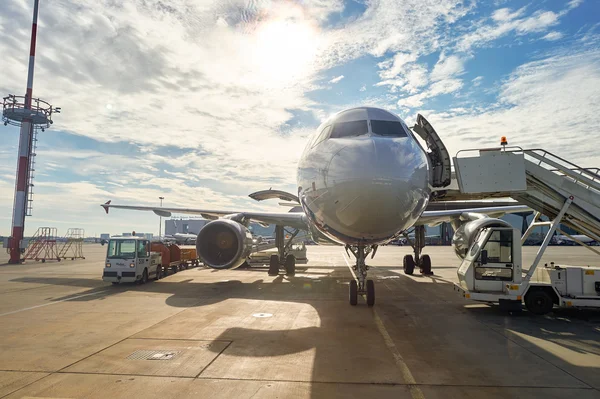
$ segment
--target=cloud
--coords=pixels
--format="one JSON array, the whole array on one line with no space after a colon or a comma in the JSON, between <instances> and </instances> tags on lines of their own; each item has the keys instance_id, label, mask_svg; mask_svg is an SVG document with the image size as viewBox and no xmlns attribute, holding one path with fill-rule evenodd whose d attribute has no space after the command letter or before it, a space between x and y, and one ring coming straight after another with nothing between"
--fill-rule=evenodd
<instances>
[{"instance_id":1,"label":"cloud","mask_svg":"<svg viewBox=\"0 0 600 399\"><path fill-rule=\"evenodd\" d=\"M597 104L600 100L600 51L597 46L590 49L565 50L548 55L542 59L524 64L517 68L501 86L498 105L487 108L471 108L469 112L458 115L431 113L428 118L453 153L462 148L485 147L495 147L500 136L508 136L510 144L526 148L543 148L584 167L593 167L600 164L600 157L594 151L590 151L585 138L589 138L596 134L596 128L600 123L600 115L592 104Z\"/></svg>"},{"instance_id":2,"label":"cloud","mask_svg":"<svg viewBox=\"0 0 600 399\"><path fill-rule=\"evenodd\" d=\"M474 29L463 35L458 40L456 46L456 51L469 52L475 48L487 46L490 43L511 33L521 36L532 33L536 33L543 32L559 23L560 17L564 16L570 10L580 4L578 3L569 3L567 8L557 13L552 11L538 10L528 16L524 15L527 8L524 7L513 12L508 8L503 8L493 11L491 18L493 22L491 25L486 19L473 23Z\"/></svg>"},{"instance_id":3,"label":"cloud","mask_svg":"<svg viewBox=\"0 0 600 399\"><path fill-rule=\"evenodd\" d=\"M552 31L542 37L542 39L550 41L554 41L563 38L563 33L555 31Z\"/></svg>"},{"instance_id":4,"label":"cloud","mask_svg":"<svg viewBox=\"0 0 600 399\"><path fill-rule=\"evenodd\" d=\"M477 87L478 86L480 85L484 78L482 77L484 76L477 76L476 78L472 79L473 86Z\"/></svg>"},{"instance_id":5,"label":"cloud","mask_svg":"<svg viewBox=\"0 0 600 399\"><path fill-rule=\"evenodd\" d=\"M446 79L432 83L428 88L428 89L418 94L404 98L398 100L397 104L401 106L410 108L419 107L423 105L426 99L444 94L449 94L461 89L463 85L462 80L458 79Z\"/></svg>"},{"instance_id":6,"label":"cloud","mask_svg":"<svg viewBox=\"0 0 600 399\"><path fill-rule=\"evenodd\" d=\"M495 10L492 14L492 19L495 21L501 21L503 22L512 20L523 15L527 7L523 7L511 13L511 9L507 8L503 8Z\"/></svg>"},{"instance_id":7,"label":"cloud","mask_svg":"<svg viewBox=\"0 0 600 399\"><path fill-rule=\"evenodd\" d=\"M445 79L448 79L461 74L464 72L464 66L465 60L455 55L446 56L442 53L439 60L436 65L435 65L431 74L431 81L437 81Z\"/></svg>"},{"instance_id":8,"label":"cloud","mask_svg":"<svg viewBox=\"0 0 600 399\"><path fill-rule=\"evenodd\" d=\"M343 78L344 80L344 75L339 75L341 76L338 76L330 80L329 83L333 83L334 84L340 82Z\"/></svg>"}]
</instances>

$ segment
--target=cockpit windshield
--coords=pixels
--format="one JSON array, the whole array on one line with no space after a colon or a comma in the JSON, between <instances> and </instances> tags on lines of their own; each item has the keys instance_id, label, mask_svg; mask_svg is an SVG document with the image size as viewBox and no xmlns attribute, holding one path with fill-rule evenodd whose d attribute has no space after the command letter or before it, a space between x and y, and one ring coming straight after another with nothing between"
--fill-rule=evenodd
<instances>
[{"instance_id":1,"label":"cockpit windshield","mask_svg":"<svg viewBox=\"0 0 600 399\"><path fill-rule=\"evenodd\" d=\"M136 255L136 240L110 240L108 247L107 258L130 259L135 259Z\"/></svg>"},{"instance_id":2,"label":"cockpit windshield","mask_svg":"<svg viewBox=\"0 0 600 399\"><path fill-rule=\"evenodd\" d=\"M372 133L382 136L389 137L408 137L407 133L404 127L401 122L397 121L371 120L371 125Z\"/></svg>"},{"instance_id":3,"label":"cockpit windshield","mask_svg":"<svg viewBox=\"0 0 600 399\"><path fill-rule=\"evenodd\" d=\"M330 138L338 138L359 136L368 133L368 125L366 120L357 120L359 121L340 122L334 123Z\"/></svg>"}]
</instances>

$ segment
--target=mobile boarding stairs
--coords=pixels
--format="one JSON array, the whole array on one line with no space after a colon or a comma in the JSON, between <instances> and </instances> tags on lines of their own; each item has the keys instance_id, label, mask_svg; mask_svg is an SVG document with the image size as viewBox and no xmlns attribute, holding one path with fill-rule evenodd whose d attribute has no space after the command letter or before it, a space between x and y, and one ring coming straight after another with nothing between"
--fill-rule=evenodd
<instances>
[{"instance_id":1,"label":"mobile boarding stairs","mask_svg":"<svg viewBox=\"0 0 600 399\"><path fill-rule=\"evenodd\" d=\"M599 251L583 243L560 230L560 225L568 226L600 243L600 174L598 169L583 169L572 163L541 149L524 150L519 147L504 147L499 148L459 151L454 159L456 178L461 195L493 198L510 197L537 212L522 238L519 232L508 225L483 229L475 239L457 272L460 282L453 287L469 299L499 304L512 309L520 309L523 300L529 310L539 314L548 313L554 305L561 307L600 307L600 268L549 265L537 269L540 261L555 232L559 231L600 256ZM533 262L527 270L522 263L521 246L536 226L545 225L549 228ZM539 221L542 214L548 218L548 222Z\"/></svg>"}]
</instances>

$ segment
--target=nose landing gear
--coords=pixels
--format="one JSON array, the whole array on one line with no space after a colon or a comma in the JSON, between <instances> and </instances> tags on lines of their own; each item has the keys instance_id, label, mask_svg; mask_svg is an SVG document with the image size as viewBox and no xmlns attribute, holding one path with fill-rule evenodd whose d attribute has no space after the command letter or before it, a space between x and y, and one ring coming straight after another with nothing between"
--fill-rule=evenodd
<instances>
[{"instance_id":1,"label":"nose landing gear","mask_svg":"<svg viewBox=\"0 0 600 399\"><path fill-rule=\"evenodd\" d=\"M372 252L374 257L377 246L365 247L367 246L358 245L360 246L346 246L346 251L350 250L356 259L356 263L353 269L355 271L357 279L350 280L349 291L349 301L352 306L357 305L358 299L358 295L366 295L366 302L369 307L373 306L375 302L375 289L373 280L367 280L367 273L368 267L365 262L365 259L368 254Z\"/></svg>"}]
</instances>

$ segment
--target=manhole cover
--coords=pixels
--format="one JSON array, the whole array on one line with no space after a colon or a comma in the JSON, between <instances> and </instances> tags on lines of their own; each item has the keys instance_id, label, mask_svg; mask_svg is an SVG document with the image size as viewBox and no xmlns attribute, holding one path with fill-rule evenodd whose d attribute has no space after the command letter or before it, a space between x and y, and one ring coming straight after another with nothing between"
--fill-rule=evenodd
<instances>
[{"instance_id":1,"label":"manhole cover","mask_svg":"<svg viewBox=\"0 0 600 399\"><path fill-rule=\"evenodd\" d=\"M138 350L129 355L126 359L135 360L172 360L176 355L180 353L180 351L164 350Z\"/></svg>"},{"instance_id":2,"label":"manhole cover","mask_svg":"<svg viewBox=\"0 0 600 399\"><path fill-rule=\"evenodd\" d=\"M255 313L257 314L253 314L253 316L259 318L263 318L272 317L272 314L268 313Z\"/></svg>"}]
</instances>

